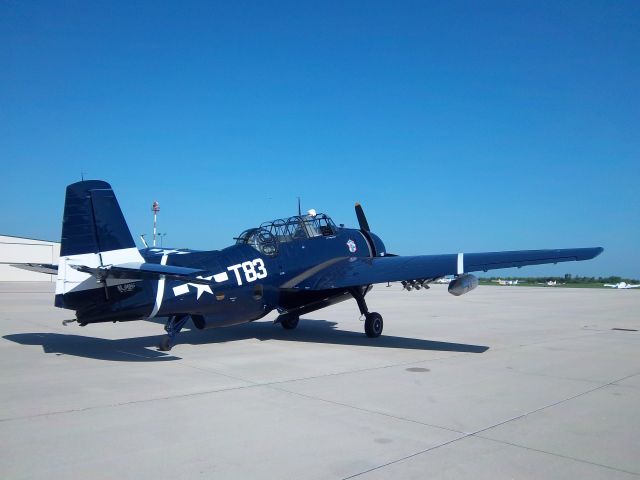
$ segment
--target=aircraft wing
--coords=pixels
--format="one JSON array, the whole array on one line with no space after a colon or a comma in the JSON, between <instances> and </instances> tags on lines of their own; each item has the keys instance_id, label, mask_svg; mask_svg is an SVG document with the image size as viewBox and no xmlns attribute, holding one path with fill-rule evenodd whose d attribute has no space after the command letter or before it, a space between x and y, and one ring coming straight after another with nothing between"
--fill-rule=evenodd
<instances>
[{"instance_id":1,"label":"aircraft wing","mask_svg":"<svg viewBox=\"0 0 640 480\"><path fill-rule=\"evenodd\" d=\"M307 290L320 290L342 288L397 281L420 279L434 279L448 275L456 275L464 273L530 265L577 261L592 259L603 251L601 247L589 248L562 249L552 250L533 250L455 254L411 256L377 257L373 258L353 257L342 258L329 264L323 268L315 267L309 270L308 276L303 273L280 287Z\"/></svg>"},{"instance_id":2,"label":"aircraft wing","mask_svg":"<svg viewBox=\"0 0 640 480\"><path fill-rule=\"evenodd\" d=\"M19 268L25 270L37 272L46 274L57 275L58 271L58 265L53 264L33 263L10 263L9 265L13 267ZM6 262L0 262L1 264Z\"/></svg>"}]
</instances>

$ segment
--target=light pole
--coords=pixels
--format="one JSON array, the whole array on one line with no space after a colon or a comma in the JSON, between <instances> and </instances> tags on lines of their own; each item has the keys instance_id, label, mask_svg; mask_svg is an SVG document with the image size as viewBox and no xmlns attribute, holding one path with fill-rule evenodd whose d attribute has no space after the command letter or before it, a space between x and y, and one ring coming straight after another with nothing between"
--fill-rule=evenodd
<instances>
[{"instance_id":1,"label":"light pole","mask_svg":"<svg viewBox=\"0 0 640 480\"><path fill-rule=\"evenodd\" d=\"M166 233L158 233L158 235L160 238L160 246L162 249L163 245L163 238L168 234Z\"/></svg>"},{"instance_id":2,"label":"light pole","mask_svg":"<svg viewBox=\"0 0 640 480\"><path fill-rule=\"evenodd\" d=\"M155 248L156 244L156 239L157 231L156 227L157 223L157 214L158 214L160 210L159 203L155 200L152 205L152 209L154 216L153 237L153 245Z\"/></svg>"}]
</instances>

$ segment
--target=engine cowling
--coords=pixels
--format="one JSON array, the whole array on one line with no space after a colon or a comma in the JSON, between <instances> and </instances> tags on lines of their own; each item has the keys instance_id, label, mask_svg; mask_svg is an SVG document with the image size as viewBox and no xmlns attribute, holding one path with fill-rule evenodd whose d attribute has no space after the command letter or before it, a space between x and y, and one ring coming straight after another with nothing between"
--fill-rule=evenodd
<instances>
[{"instance_id":1,"label":"engine cowling","mask_svg":"<svg viewBox=\"0 0 640 480\"><path fill-rule=\"evenodd\" d=\"M448 288L449 293L455 296L459 296L464 294L476 288L479 282L477 277L470 274L464 274L459 276L450 282Z\"/></svg>"}]
</instances>

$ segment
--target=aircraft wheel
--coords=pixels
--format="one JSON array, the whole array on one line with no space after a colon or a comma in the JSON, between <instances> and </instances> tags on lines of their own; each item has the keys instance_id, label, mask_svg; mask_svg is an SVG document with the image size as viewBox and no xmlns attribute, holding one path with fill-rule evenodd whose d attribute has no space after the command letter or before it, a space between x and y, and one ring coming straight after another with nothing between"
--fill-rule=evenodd
<instances>
[{"instance_id":1,"label":"aircraft wheel","mask_svg":"<svg viewBox=\"0 0 640 480\"><path fill-rule=\"evenodd\" d=\"M288 330L292 330L296 328L299 322L299 317L298 315L294 315L288 314L283 318L281 322L280 322L283 328Z\"/></svg>"},{"instance_id":2,"label":"aircraft wheel","mask_svg":"<svg viewBox=\"0 0 640 480\"><path fill-rule=\"evenodd\" d=\"M170 351L172 348L171 342L169 338L168 337L164 337L161 341L159 346L158 347L159 351Z\"/></svg>"},{"instance_id":3,"label":"aircraft wheel","mask_svg":"<svg viewBox=\"0 0 640 480\"><path fill-rule=\"evenodd\" d=\"M372 312L367 314L365 320L365 332L367 336L371 338L375 338L380 336L383 330L383 318L378 312Z\"/></svg>"}]
</instances>

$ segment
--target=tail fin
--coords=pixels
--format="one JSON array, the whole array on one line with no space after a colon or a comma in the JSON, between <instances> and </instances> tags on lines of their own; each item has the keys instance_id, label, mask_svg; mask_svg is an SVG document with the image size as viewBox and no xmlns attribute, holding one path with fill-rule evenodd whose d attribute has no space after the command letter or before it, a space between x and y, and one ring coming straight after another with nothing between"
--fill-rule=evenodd
<instances>
[{"instance_id":1,"label":"tail fin","mask_svg":"<svg viewBox=\"0 0 640 480\"><path fill-rule=\"evenodd\" d=\"M89 274L73 269L70 265L81 265L89 267L96 267L129 262L144 262L136 247L112 188L105 181L91 180L72 184L67 187L66 193L62 231L60 258L56 288L56 306L75 309L74 302L67 302L66 294L88 290L98 289L104 287Z\"/></svg>"},{"instance_id":2,"label":"tail fin","mask_svg":"<svg viewBox=\"0 0 640 480\"><path fill-rule=\"evenodd\" d=\"M114 193L110 185L102 181L93 180L75 183L67 187L64 212L60 256L67 256L90 253L95 253L136 247Z\"/></svg>"}]
</instances>

